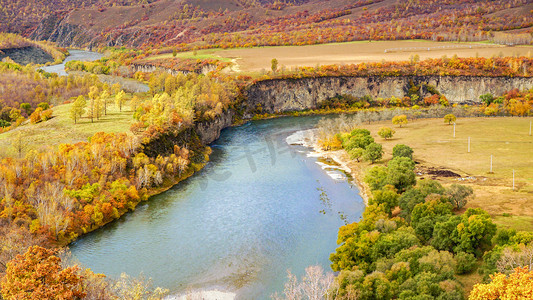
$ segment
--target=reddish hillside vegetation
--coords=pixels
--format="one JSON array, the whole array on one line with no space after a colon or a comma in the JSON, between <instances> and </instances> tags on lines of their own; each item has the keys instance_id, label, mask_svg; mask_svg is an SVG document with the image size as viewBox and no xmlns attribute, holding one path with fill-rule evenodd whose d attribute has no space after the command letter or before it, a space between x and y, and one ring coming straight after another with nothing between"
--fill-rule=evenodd
<instances>
[{"instance_id":1,"label":"reddish hillside vegetation","mask_svg":"<svg viewBox=\"0 0 533 300\"><path fill-rule=\"evenodd\" d=\"M112 46L121 45L147 48L156 45L173 47L179 50L195 48L221 47L225 48L270 45L296 45L372 39L377 40L389 40L418 38L437 40L493 40L497 42L530 44L533 40L530 32L533 25L533 5L530 0L449 0L445 1L427 0L402 1L390 0L309 0L284 1L226 0L207 1L197 0L162 0L142 5L139 0L119 1L94 0L90 1L62 1L56 6L48 6L45 10L32 9L24 18L15 16L14 10L27 10L35 4L23 5L24 1L5 4L4 15L13 17L9 24L5 24L3 30L21 31L35 38L56 41L61 45L90 46Z\"/></svg>"}]
</instances>

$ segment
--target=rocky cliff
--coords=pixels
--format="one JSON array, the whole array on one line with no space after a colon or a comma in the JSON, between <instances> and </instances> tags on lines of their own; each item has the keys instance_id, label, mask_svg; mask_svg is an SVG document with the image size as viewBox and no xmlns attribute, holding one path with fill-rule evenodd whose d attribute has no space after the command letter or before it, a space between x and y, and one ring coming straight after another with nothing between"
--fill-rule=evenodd
<instances>
[{"instance_id":1,"label":"rocky cliff","mask_svg":"<svg viewBox=\"0 0 533 300\"><path fill-rule=\"evenodd\" d=\"M486 77L452 76L406 76L404 77L327 77L292 79L278 79L261 81L249 87L246 92L247 98L245 110L248 117L260 108L263 113L294 111L317 108L321 102L337 95L346 94L358 97L369 95L375 98L403 97L407 95L410 88L414 86L420 86L420 96L423 97L429 94L428 89L433 89L445 96L452 103L472 103L479 102L479 96L488 93L498 95L515 88L522 90L533 88L533 78Z\"/></svg>"},{"instance_id":2,"label":"rocky cliff","mask_svg":"<svg viewBox=\"0 0 533 300\"><path fill-rule=\"evenodd\" d=\"M38 47L32 46L27 46L27 47L4 49L0 49L0 61L5 58L8 57L17 63L24 65L29 63L40 64L45 64L48 62L53 62L54 58L50 54L46 52L42 49Z\"/></svg>"}]
</instances>

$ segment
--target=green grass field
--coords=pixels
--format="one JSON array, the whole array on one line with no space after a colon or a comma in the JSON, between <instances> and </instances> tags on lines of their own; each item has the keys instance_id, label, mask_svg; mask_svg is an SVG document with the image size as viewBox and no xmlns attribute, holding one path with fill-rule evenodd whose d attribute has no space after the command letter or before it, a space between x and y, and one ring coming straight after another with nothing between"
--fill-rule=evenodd
<instances>
[{"instance_id":1,"label":"green grass field","mask_svg":"<svg viewBox=\"0 0 533 300\"><path fill-rule=\"evenodd\" d=\"M477 198L469 202L467 207L479 207L485 209L495 218L495 222L504 227L522 230L533 230L533 136L528 135L531 118L507 117L497 118L458 118L456 128L456 138L453 137L453 125L445 124L442 119L426 119L413 121L401 128L389 122L381 122L362 126L371 130L376 141L382 144L385 152L384 160L390 159L393 147L397 144L406 144L414 149L414 159L418 162L417 169L431 168L451 170L467 179L459 180L455 178L435 177L444 184L458 183L473 186ZM376 134L381 126L388 126L397 131L392 139L384 140ZM489 173L491 154L493 158L493 173ZM468 136L471 141L471 151L468 153ZM515 190L513 190L513 170L515 170ZM426 175L418 177L430 177Z\"/></svg>"},{"instance_id":2,"label":"green grass field","mask_svg":"<svg viewBox=\"0 0 533 300\"><path fill-rule=\"evenodd\" d=\"M53 109L53 118L47 121L36 124L24 124L6 133L0 134L0 156L6 156L13 157L17 155L16 151L11 145L13 140L20 134L25 145L25 151L33 150L43 150L49 147L55 147L63 143L73 143L85 141L91 136L98 132L129 132L130 125L135 121L132 117L133 113L127 105L123 106L122 112L112 104L108 104L107 115L101 117L100 120L95 120L92 124L89 118L84 117L75 124L73 120L69 117L69 111L72 104L57 105Z\"/></svg>"}]
</instances>

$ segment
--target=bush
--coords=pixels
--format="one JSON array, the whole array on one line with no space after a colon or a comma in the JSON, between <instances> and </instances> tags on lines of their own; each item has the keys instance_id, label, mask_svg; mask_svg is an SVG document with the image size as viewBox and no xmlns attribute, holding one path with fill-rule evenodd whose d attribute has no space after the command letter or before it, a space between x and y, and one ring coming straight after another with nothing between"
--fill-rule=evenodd
<instances>
[{"instance_id":1,"label":"bush","mask_svg":"<svg viewBox=\"0 0 533 300\"><path fill-rule=\"evenodd\" d=\"M472 272L476 264L476 259L474 255L470 253L463 252L459 252L455 257L456 261L456 274L467 274Z\"/></svg>"}]
</instances>

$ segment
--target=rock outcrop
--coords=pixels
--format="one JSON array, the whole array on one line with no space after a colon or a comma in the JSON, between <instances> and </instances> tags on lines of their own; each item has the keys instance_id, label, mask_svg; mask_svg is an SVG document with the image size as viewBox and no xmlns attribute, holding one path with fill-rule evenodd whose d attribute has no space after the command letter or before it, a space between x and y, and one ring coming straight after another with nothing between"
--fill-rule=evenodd
<instances>
[{"instance_id":1,"label":"rock outcrop","mask_svg":"<svg viewBox=\"0 0 533 300\"><path fill-rule=\"evenodd\" d=\"M369 95L374 98L380 97L385 98L406 96L411 86L419 86L421 97L427 94L430 87L443 95L452 103L475 103L480 101L479 96L488 93L498 95L515 88L522 90L533 88L533 78L527 78L456 76L414 76L392 77L375 77L324 77L293 79L278 79L261 81L249 87L246 92L247 98L245 111L248 117L260 108L263 113L269 113L304 110L317 108L321 102L337 95L346 94L358 97Z\"/></svg>"},{"instance_id":2,"label":"rock outcrop","mask_svg":"<svg viewBox=\"0 0 533 300\"><path fill-rule=\"evenodd\" d=\"M25 65L29 63L40 64L44 64L48 62L53 62L54 58L48 53L42 49L38 47L32 46L25 46L27 47L4 49L0 49L0 61L6 57L10 58L18 64Z\"/></svg>"}]
</instances>

